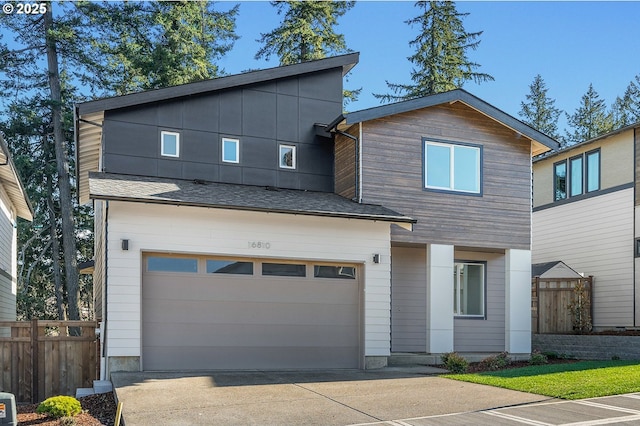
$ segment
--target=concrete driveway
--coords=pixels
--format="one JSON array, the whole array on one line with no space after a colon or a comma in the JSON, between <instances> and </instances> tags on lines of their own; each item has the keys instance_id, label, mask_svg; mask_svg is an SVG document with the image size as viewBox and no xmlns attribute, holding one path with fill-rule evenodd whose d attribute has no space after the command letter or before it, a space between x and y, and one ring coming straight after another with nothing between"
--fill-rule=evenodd
<instances>
[{"instance_id":1,"label":"concrete driveway","mask_svg":"<svg viewBox=\"0 0 640 426\"><path fill-rule=\"evenodd\" d=\"M123 404L123 416L126 426L170 425L339 425L374 424L409 425L393 419L412 419L454 413L469 412L543 401L551 401L548 397L444 379L433 375L443 370L426 367L414 368L390 368L381 370L277 371L260 371L189 373L113 373L112 380L117 397Z\"/></svg>"}]
</instances>

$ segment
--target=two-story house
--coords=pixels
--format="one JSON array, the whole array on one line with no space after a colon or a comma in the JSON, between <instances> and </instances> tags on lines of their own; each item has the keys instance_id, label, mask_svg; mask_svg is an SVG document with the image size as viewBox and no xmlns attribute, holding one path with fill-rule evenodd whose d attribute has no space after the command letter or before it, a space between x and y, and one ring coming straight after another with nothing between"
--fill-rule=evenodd
<instances>
[{"instance_id":1,"label":"two-story house","mask_svg":"<svg viewBox=\"0 0 640 426\"><path fill-rule=\"evenodd\" d=\"M530 352L529 313L531 155L555 147L555 142L463 91L342 115L342 76L357 63L358 53L80 104L76 108L79 195L82 203L94 200L96 233L95 266L96 316L102 320L103 377L116 370L300 368L368 368L384 366L391 351L446 352L454 350Z\"/></svg>"},{"instance_id":2,"label":"two-story house","mask_svg":"<svg viewBox=\"0 0 640 426\"><path fill-rule=\"evenodd\" d=\"M617 327L635 327L640 325L640 316L637 268L640 251L637 208L640 203L640 194L637 189L640 170L640 158L637 152L640 124L635 124L569 147L534 160L533 169L534 186L533 199L533 263L540 263L561 260L577 271L594 277L592 324L596 330Z\"/></svg>"},{"instance_id":3,"label":"two-story house","mask_svg":"<svg viewBox=\"0 0 640 426\"><path fill-rule=\"evenodd\" d=\"M20 217L30 221L33 219L32 208L11 157L9 149L1 135L0 137L0 321L16 321L17 272L17 218ZM0 336L9 331L0 329Z\"/></svg>"}]
</instances>

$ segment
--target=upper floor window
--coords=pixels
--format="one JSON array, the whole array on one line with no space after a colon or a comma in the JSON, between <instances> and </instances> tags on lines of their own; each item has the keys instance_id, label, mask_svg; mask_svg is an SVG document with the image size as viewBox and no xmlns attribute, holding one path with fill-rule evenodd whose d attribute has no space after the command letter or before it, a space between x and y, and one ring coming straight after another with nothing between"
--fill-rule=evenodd
<instances>
[{"instance_id":1,"label":"upper floor window","mask_svg":"<svg viewBox=\"0 0 640 426\"><path fill-rule=\"evenodd\" d=\"M226 138L222 138L222 161L230 163L239 163L239 140L235 139Z\"/></svg>"},{"instance_id":2,"label":"upper floor window","mask_svg":"<svg viewBox=\"0 0 640 426\"><path fill-rule=\"evenodd\" d=\"M554 201L557 201L595 191L600 190L600 149L584 153L556 163L554 165Z\"/></svg>"},{"instance_id":3,"label":"upper floor window","mask_svg":"<svg viewBox=\"0 0 640 426\"><path fill-rule=\"evenodd\" d=\"M180 134L176 132L162 131L161 134L161 155L164 156L175 157L179 157L179 144Z\"/></svg>"},{"instance_id":4,"label":"upper floor window","mask_svg":"<svg viewBox=\"0 0 640 426\"><path fill-rule=\"evenodd\" d=\"M294 169L296 168L296 147L292 145L279 145L279 168Z\"/></svg>"},{"instance_id":5,"label":"upper floor window","mask_svg":"<svg viewBox=\"0 0 640 426\"><path fill-rule=\"evenodd\" d=\"M424 146L425 188L432 189L477 194L481 194L481 162L482 154L480 146L472 145L437 142L424 139Z\"/></svg>"},{"instance_id":6,"label":"upper floor window","mask_svg":"<svg viewBox=\"0 0 640 426\"><path fill-rule=\"evenodd\" d=\"M454 315L459 316L483 317L485 313L485 264L478 262L469 263L457 262L454 265Z\"/></svg>"}]
</instances>

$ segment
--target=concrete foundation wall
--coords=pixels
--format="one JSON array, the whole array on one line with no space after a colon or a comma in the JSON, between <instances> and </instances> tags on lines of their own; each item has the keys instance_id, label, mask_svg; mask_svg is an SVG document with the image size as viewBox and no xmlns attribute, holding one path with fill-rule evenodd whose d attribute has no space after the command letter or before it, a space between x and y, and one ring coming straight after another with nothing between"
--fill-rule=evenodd
<instances>
[{"instance_id":1,"label":"concrete foundation wall","mask_svg":"<svg viewBox=\"0 0 640 426\"><path fill-rule=\"evenodd\" d=\"M532 350L543 352L553 352L557 354L569 355L578 359L593 360L610 360L613 358L627 360L640 360L640 336L620 336L598 335L556 335L532 334Z\"/></svg>"}]
</instances>

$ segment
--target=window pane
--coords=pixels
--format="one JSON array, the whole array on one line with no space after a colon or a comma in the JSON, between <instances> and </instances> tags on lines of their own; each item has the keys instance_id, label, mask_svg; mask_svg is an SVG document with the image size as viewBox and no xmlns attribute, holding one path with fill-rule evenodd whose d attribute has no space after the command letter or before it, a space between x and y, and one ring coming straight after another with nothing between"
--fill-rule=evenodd
<instances>
[{"instance_id":1,"label":"window pane","mask_svg":"<svg viewBox=\"0 0 640 426\"><path fill-rule=\"evenodd\" d=\"M480 175L479 171L480 161L480 152L479 148L459 146L454 146L454 189L456 190L480 193Z\"/></svg>"},{"instance_id":2,"label":"window pane","mask_svg":"<svg viewBox=\"0 0 640 426\"><path fill-rule=\"evenodd\" d=\"M587 166L586 187L587 192L595 191L600 189L600 153L601 152L598 151L587 154Z\"/></svg>"},{"instance_id":3,"label":"window pane","mask_svg":"<svg viewBox=\"0 0 640 426\"><path fill-rule=\"evenodd\" d=\"M253 262L236 261L222 260L206 260L206 273L225 274L234 274L253 275Z\"/></svg>"},{"instance_id":4,"label":"window pane","mask_svg":"<svg viewBox=\"0 0 640 426\"><path fill-rule=\"evenodd\" d=\"M456 264L454 270L454 313L461 315L480 316L484 315L484 265L480 264Z\"/></svg>"},{"instance_id":5,"label":"window pane","mask_svg":"<svg viewBox=\"0 0 640 426\"><path fill-rule=\"evenodd\" d=\"M197 273L197 259L187 258L154 257L149 257L147 269L152 272L178 272Z\"/></svg>"},{"instance_id":6,"label":"window pane","mask_svg":"<svg viewBox=\"0 0 640 426\"><path fill-rule=\"evenodd\" d=\"M350 279L355 279L355 267L336 266L314 265L314 277L319 278L327 278Z\"/></svg>"},{"instance_id":7,"label":"window pane","mask_svg":"<svg viewBox=\"0 0 640 426\"><path fill-rule=\"evenodd\" d=\"M583 193L583 161L582 157L570 159L570 173L571 171L570 186L571 190L570 192L570 196L574 196L579 195Z\"/></svg>"},{"instance_id":8,"label":"window pane","mask_svg":"<svg viewBox=\"0 0 640 426\"><path fill-rule=\"evenodd\" d=\"M554 165L554 189L555 193L554 196L554 200L559 200L566 199L567 195L566 190L566 163L565 162Z\"/></svg>"},{"instance_id":9,"label":"window pane","mask_svg":"<svg viewBox=\"0 0 640 426\"><path fill-rule=\"evenodd\" d=\"M426 187L451 189L450 178L450 160L451 152L450 147L441 145L435 145L427 143L425 152L426 176Z\"/></svg>"},{"instance_id":10,"label":"window pane","mask_svg":"<svg viewBox=\"0 0 640 426\"><path fill-rule=\"evenodd\" d=\"M289 264L267 263L262 263L262 275L273 276L285 276L306 277L306 268L304 264Z\"/></svg>"},{"instance_id":11,"label":"window pane","mask_svg":"<svg viewBox=\"0 0 640 426\"><path fill-rule=\"evenodd\" d=\"M236 140L223 139L223 161L227 162L231 162L238 163L238 141Z\"/></svg>"},{"instance_id":12,"label":"window pane","mask_svg":"<svg viewBox=\"0 0 640 426\"><path fill-rule=\"evenodd\" d=\"M176 134L164 133L162 139L163 143L162 148L162 155L174 156L178 156L178 139L177 141L178 136Z\"/></svg>"}]
</instances>

